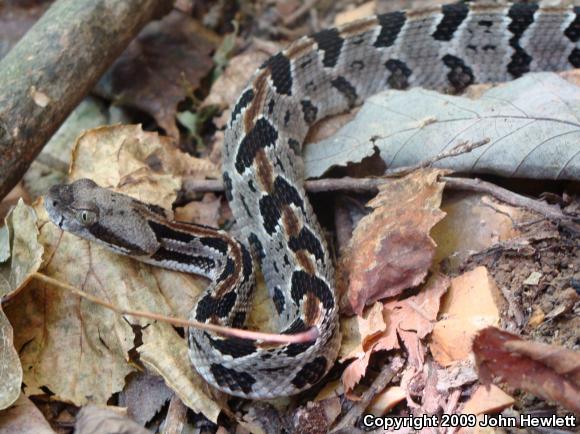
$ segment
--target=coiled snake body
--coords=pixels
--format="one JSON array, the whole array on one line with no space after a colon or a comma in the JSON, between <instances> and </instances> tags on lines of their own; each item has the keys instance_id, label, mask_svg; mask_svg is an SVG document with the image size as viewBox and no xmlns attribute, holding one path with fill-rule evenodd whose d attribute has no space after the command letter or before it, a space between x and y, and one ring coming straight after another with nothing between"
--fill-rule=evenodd
<instances>
[{"instance_id":1,"label":"coiled snake body","mask_svg":"<svg viewBox=\"0 0 580 434\"><path fill-rule=\"evenodd\" d=\"M302 344L265 345L249 340L225 337L192 328L189 332L190 357L196 369L212 385L232 395L250 398L267 398L298 393L319 381L333 364L339 347L337 300L334 292L333 269L325 242L302 185L303 167L299 152L310 125L320 119L349 109L383 88L405 89L415 85L457 92L473 83L507 81L530 71L564 70L580 66L580 7L541 8L531 4L502 5L485 3L470 5L450 5L428 10L390 13L369 18L299 39L263 64L234 107L226 133L223 172L226 194L236 219L240 242L223 232L200 226L169 221L161 209L96 186L91 180L78 180L74 184L52 187L44 202L52 220L64 229L146 262L207 276L213 281L191 312L192 319L239 327L244 324L254 280L251 252L259 262L279 316L281 333L293 333L317 326L320 334L316 341Z\"/></svg>"}]
</instances>

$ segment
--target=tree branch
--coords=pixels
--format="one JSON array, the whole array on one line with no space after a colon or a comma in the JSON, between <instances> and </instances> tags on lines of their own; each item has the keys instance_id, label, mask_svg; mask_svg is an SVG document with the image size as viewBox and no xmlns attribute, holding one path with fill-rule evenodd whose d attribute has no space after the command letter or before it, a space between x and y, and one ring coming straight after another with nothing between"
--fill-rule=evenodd
<instances>
[{"instance_id":1,"label":"tree branch","mask_svg":"<svg viewBox=\"0 0 580 434\"><path fill-rule=\"evenodd\" d=\"M160 16L170 10L172 2L163 0L57 0L25 35L0 62L0 200L4 197L16 184L45 144L62 123L144 25L152 19Z\"/></svg>"}]
</instances>

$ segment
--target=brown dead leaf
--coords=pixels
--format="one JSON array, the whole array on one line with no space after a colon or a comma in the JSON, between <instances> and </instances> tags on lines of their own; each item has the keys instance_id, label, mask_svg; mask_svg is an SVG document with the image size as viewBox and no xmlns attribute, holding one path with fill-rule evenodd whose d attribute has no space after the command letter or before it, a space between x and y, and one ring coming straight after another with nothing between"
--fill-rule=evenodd
<instances>
[{"instance_id":1,"label":"brown dead leaf","mask_svg":"<svg viewBox=\"0 0 580 434\"><path fill-rule=\"evenodd\" d=\"M495 283L485 267L478 267L453 279L449 290L444 298L440 311L440 319L434 326L430 347L432 355L441 366L448 366L458 361L467 359L471 353L471 342L477 331L490 325L498 325L502 308L505 302Z\"/></svg>"},{"instance_id":2,"label":"brown dead leaf","mask_svg":"<svg viewBox=\"0 0 580 434\"><path fill-rule=\"evenodd\" d=\"M0 227L0 301L13 297L25 286L32 276L41 266L43 247L39 243L36 217L32 209L20 200L7 216L4 222L4 226ZM16 401L20 394L23 372L17 351L14 345L14 336L13 327L2 309L2 305L0 303L0 409L6 408Z\"/></svg>"},{"instance_id":3,"label":"brown dead leaf","mask_svg":"<svg viewBox=\"0 0 580 434\"><path fill-rule=\"evenodd\" d=\"M387 388L383 391L376 395L367 409L367 412L376 416L381 416L385 414L394 407L400 402L406 398L406 392L401 387L397 386L392 386Z\"/></svg>"},{"instance_id":4,"label":"brown dead leaf","mask_svg":"<svg viewBox=\"0 0 580 434\"><path fill-rule=\"evenodd\" d=\"M256 49L251 49L243 53L233 57L229 62L223 74L219 76L212 86L210 93L202 103L201 108L212 106L217 106L222 112L221 116L213 121L218 128L224 128L230 116L230 110L258 67L274 53L264 51Z\"/></svg>"},{"instance_id":5,"label":"brown dead leaf","mask_svg":"<svg viewBox=\"0 0 580 434\"><path fill-rule=\"evenodd\" d=\"M46 420L38 408L25 396L21 394L14 404L8 408L0 412L0 434L55 434L50 425Z\"/></svg>"},{"instance_id":6,"label":"brown dead leaf","mask_svg":"<svg viewBox=\"0 0 580 434\"><path fill-rule=\"evenodd\" d=\"M191 97L203 78L208 74L213 66L211 54L219 40L191 17L174 10L162 19L148 24L103 77L98 86L98 92L120 104L137 108L151 115L169 136L176 138L179 134L175 121L178 103L187 97Z\"/></svg>"},{"instance_id":7,"label":"brown dead leaf","mask_svg":"<svg viewBox=\"0 0 580 434\"><path fill-rule=\"evenodd\" d=\"M514 404L515 400L498 387L492 384L488 386L479 386L462 408L461 414L475 414L477 415L500 412L506 408Z\"/></svg>"},{"instance_id":8,"label":"brown dead leaf","mask_svg":"<svg viewBox=\"0 0 580 434\"><path fill-rule=\"evenodd\" d=\"M212 193L206 193L201 201L193 201L182 207L175 208L175 219L179 221L190 222L218 228L219 224L221 199Z\"/></svg>"},{"instance_id":9,"label":"brown dead leaf","mask_svg":"<svg viewBox=\"0 0 580 434\"><path fill-rule=\"evenodd\" d=\"M366 205L375 210L360 221L355 230L350 243L343 255L341 267L345 276L343 280L348 287L348 308L360 315L364 306L382 298L394 296L401 293L404 289L418 285L426 275L435 253L435 243L429 235L430 229L445 216L439 208L443 186L436 178L443 172L436 170L421 170L387 184L380 188L379 194Z\"/></svg>"},{"instance_id":10,"label":"brown dead leaf","mask_svg":"<svg viewBox=\"0 0 580 434\"><path fill-rule=\"evenodd\" d=\"M493 380L505 382L509 386L524 390L549 401L555 401L572 411L580 414L580 384L577 379L580 371L580 353L554 346L525 341L520 337L493 327L489 327L480 331L474 340L473 347L481 381L489 385Z\"/></svg>"},{"instance_id":11,"label":"brown dead leaf","mask_svg":"<svg viewBox=\"0 0 580 434\"><path fill-rule=\"evenodd\" d=\"M183 176L204 178L217 176L217 167L206 160L199 159L188 155L174 147L171 140L156 133L144 132L139 125L116 125L101 127L85 131L78 139L73 150L73 156L69 176L71 180L88 177L104 187L115 188L126 194L132 194L142 201L156 204L170 210L176 196L176 192L181 186Z\"/></svg>"},{"instance_id":12,"label":"brown dead leaf","mask_svg":"<svg viewBox=\"0 0 580 434\"><path fill-rule=\"evenodd\" d=\"M429 280L418 294L403 300L390 302L383 305L377 302L372 308L368 310L366 320L359 320L365 325L373 323L373 328L366 326L367 336L359 334L358 342L350 336L358 336L351 330L347 332L346 345L351 353L340 358L345 359L352 357L357 357L343 372L342 380L347 394L351 399L355 398L349 393L365 374L372 353L382 350L390 350L399 348L399 337L403 342L413 363L419 367L422 363L424 350L419 340L427 336L431 331L439 309L439 301L449 285L449 279L445 276L436 273ZM353 320L341 321L341 331L346 330ZM376 315L376 306L382 306L382 322ZM344 350L340 349L342 355Z\"/></svg>"},{"instance_id":13,"label":"brown dead leaf","mask_svg":"<svg viewBox=\"0 0 580 434\"><path fill-rule=\"evenodd\" d=\"M143 344L136 350L142 352L141 361L164 379L190 408L214 421L222 408L202 392L200 379L196 379L188 356L186 343L169 324L130 317L121 317L111 311L63 291L33 280L8 307L7 314L14 326L15 340L25 372L26 394L41 393L45 387L55 394L54 398L80 405L87 403L106 403L110 396L123 388L125 377L135 369L127 362L135 344L135 332L140 331ZM38 204L36 209L41 242L47 252L43 271L46 275L72 285L122 308L153 312L168 316L186 318L195 298L205 286L198 277L149 266L119 255L60 230L49 222L42 205ZM76 144L71 171L71 178L89 177L101 185L116 187L118 191L136 196L143 200L169 208L181 183L179 176L172 173L172 162L181 153L170 146L156 134L143 132L139 126L102 127L86 132Z\"/></svg>"},{"instance_id":14,"label":"brown dead leaf","mask_svg":"<svg viewBox=\"0 0 580 434\"><path fill-rule=\"evenodd\" d=\"M121 408L117 407L101 407L94 405L89 405L84 407L79 411L75 425L75 434L82 434L120 433L143 434L150 434L150 431L144 428L124 415Z\"/></svg>"}]
</instances>

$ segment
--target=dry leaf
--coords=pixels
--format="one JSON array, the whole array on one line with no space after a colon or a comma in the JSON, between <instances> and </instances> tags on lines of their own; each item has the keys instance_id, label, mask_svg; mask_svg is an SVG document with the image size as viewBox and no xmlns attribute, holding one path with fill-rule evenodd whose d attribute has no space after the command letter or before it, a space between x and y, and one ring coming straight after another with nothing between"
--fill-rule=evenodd
<instances>
[{"instance_id":1,"label":"dry leaf","mask_svg":"<svg viewBox=\"0 0 580 434\"><path fill-rule=\"evenodd\" d=\"M387 388L383 391L376 395L371 402L366 412L372 414L376 416L380 416L384 415L395 406L406 398L406 394L405 390L398 386L393 386Z\"/></svg>"},{"instance_id":2,"label":"dry leaf","mask_svg":"<svg viewBox=\"0 0 580 434\"><path fill-rule=\"evenodd\" d=\"M12 297L25 286L32 276L40 267L43 251L43 247L39 243L36 217L32 209L21 200L6 218L4 227L0 227L0 300ZM0 303L0 409L4 409L13 403L20 394L23 373L17 350L15 348L13 327L4 312Z\"/></svg>"},{"instance_id":3,"label":"dry leaf","mask_svg":"<svg viewBox=\"0 0 580 434\"><path fill-rule=\"evenodd\" d=\"M476 415L500 412L506 408L514 404L515 400L495 385L490 385L488 386L479 386L462 408L462 414L476 414Z\"/></svg>"},{"instance_id":4,"label":"dry leaf","mask_svg":"<svg viewBox=\"0 0 580 434\"><path fill-rule=\"evenodd\" d=\"M382 298L394 296L401 293L404 289L415 286L422 282L432 262L435 250L435 243L429 235L430 229L445 216L439 208L444 184L436 180L441 172L434 170L422 170L381 186L378 195L366 205L375 210L360 221L355 230L350 243L343 255L340 268L347 279L349 308L360 316L364 306Z\"/></svg>"},{"instance_id":5,"label":"dry leaf","mask_svg":"<svg viewBox=\"0 0 580 434\"><path fill-rule=\"evenodd\" d=\"M58 289L33 281L6 312L15 326L15 344L19 351L25 371L26 393L40 393L45 386L55 394L55 398L82 405L88 402L105 404L112 394L122 389L127 375L134 369L127 361L135 343L135 331L141 331L143 345L136 350L146 352L140 360L151 367L171 385L182 400L195 411L204 413L210 420L216 421L221 407L205 395L200 387L201 380L195 378L187 352L187 344L170 325L153 321L119 316L111 311ZM41 231L40 240L47 250L44 273L121 307L186 318L195 298L205 286L196 276L159 269L113 253L60 230L48 221L44 209L39 205L37 209ZM172 173L173 163L181 154L156 134L144 132L137 126L116 126L87 131L77 142L71 172L71 178L89 177L102 185L116 186L120 192L137 194L140 199L169 208L181 182L179 176Z\"/></svg>"},{"instance_id":6,"label":"dry leaf","mask_svg":"<svg viewBox=\"0 0 580 434\"><path fill-rule=\"evenodd\" d=\"M210 55L218 40L190 17L175 10L159 21L155 21L147 25L114 64L100 81L97 89L99 93L123 105L134 107L149 113L166 132L169 136L177 138L179 134L175 121L178 103L187 97L191 97L203 78L208 74L214 65Z\"/></svg>"},{"instance_id":7,"label":"dry leaf","mask_svg":"<svg viewBox=\"0 0 580 434\"><path fill-rule=\"evenodd\" d=\"M0 434L55 434L50 425L46 420L40 411L28 398L21 394L20 396L12 406L0 412Z\"/></svg>"},{"instance_id":8,"label":"dry leaf","mask_svg":"<svg viewBox=\"0 0 580 434\"><path fill-rule=\"evenodd\" d=\"M510 386L526 391L550 401L555 401L572 411L580 414L580 384L578 380L578 373L580 369L580 353L554 346L524 341L520 337L493 327L489 327L480 331L474 340L473 347L481 381L488 384L493 380L505 382Z\"/></svg>"},{"instance_id":9,"label":"dry leaf","mask_svg":"<svg viewBox=\"0 0 580 434\"><path fill-rule=\"evenodd\" d=\"M84 407L79 411L75 425L75 434L91 434L114 433L150 434L150 431L142 427L138 424L127 417L114 410L114 407L100 407L93 405L89 405Z\"/></svg>"},{"instance_id":10,"label":"dry leaf","mask_svg":"<svg viewBox=\"0 0 580 434\"><path fill-rule=\"evenodd\" d=\"M352 400L357 397L349 393L365 374L372 353L382 350L390 350L399 348L399 337L403 341L412 361L417 365L422 364L424 350L419 341L430 333L439 308L439 301L449 285L449 279L445 276L435 273L418 294L405 299L384 304L382 308L382 322L377 319L375 313L375 307L382 304L377 302L369 312L368 318L373 318L373 322L378 328L366 328L372 332L366 336L368 342L364 341L365 337L360 334L358 344L355 339L347 338L348 346L351 350L350 355L357 357L343 372L342 379L347 396ZM343 331L345 322L341 322L341 329ZM350 331L351 336L358 335ZM379 333L380 329L385 331Z\"/></svg>"},{"instance_id":11,"label":"dry leaf","mask_svg":"<svg viewBox=\"0 0 580 434\"><path fill-rule=\"evenodd\" d=\"M463 143L475 143L489 138L489 143L470 152L436 162L434 166L447 168L460 172L497 174L502 176L544 179L580 179L580 160L575 158L580 149L577 137L579 129L580 107L577 103L580 93L579 88L553 73L534 73L485 91L480 98L474 100L464 96L445 95L438 92L417 88L406 91L388 90L367 99L353 122L346 125L330 139L305 147L305 163L307 177L319 177L332 166L344 166L348 163L358 162L378 151L387 168L411 166L428 160Z\"/></svg>"},{"instance_id":12,"label":"dry leaf","mask_svg":"<svg viewBox=\"0 0 580 434\"><path fill-rule=\"evenodd\" d=\"M505 302L495 283L485 267L478 267L471 271L452 279L450 289L444 298L440 313L440 319L434 326L430 347L432 355L441 366L448 366L458 361L468 358L471 353L471 343L474 336L477 331L490 325L498 325L502 308Z\"/></svg>"}]
</instances>

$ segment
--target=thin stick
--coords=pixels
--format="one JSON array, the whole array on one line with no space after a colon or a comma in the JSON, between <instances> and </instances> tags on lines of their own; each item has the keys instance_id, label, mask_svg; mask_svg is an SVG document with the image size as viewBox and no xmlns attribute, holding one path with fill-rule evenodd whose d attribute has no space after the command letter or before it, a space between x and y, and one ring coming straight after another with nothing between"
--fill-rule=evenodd
<instances>
[{"instance_id":1,"label":"thin stick","mask_svg":"<svg viewBox=\"0 0 580 434\"><path fill-rule=\"evenodd\" d=\"M134 310L121 308L83 291L75 287L40 273L37 272L33 274L34 278L58 288L65 289L77 295L94 303L107 308L121 315L128 315L156 320L172 324L178 326L191 327L213 332L228 336L272 343L301 343L314 341L318 337L319 333L317 328L313 327L302 333L284 335L258 332L203 323L196 321L191 321L169 317L162 315L145 311Z\"/></svg>"},{"instance_id":2,"label":"thin stick","mask_svg":"<svg viewBox=\"0 0 580 434\"><path fill-rule=\"evenodd\" d=\"M551 220L559 222L570 223L570 228L576 230L572 217L565 214L557 207L532 198L526 197L486 181L478 179L443 176L439 178L446 183L446 188L454 190L463 190L487 193L504 202L512 205L522 207L538 213ZM391 180L384 178L358 178L344 177L342 178L330 178L305 181L305 188L309 193L339 191L345 191L369 193L376 192L379 186ZM193 198L196 192L223 192L223 183L219 180L206 180L202 181L188 182L184 185L186 198Z\"/></svg>"},{"instance_id":3,"label":"thin stick","mask_svg":"<svg viewBox=\"0 0 580 434\"><path fill-rule=\"evenodd\" d=\"M289 26L293 24L300 18L314 7L319 0L307 0L302 6L297 9L290 15L283 19L284 26Z\"/></svg>"}]
</instances>

